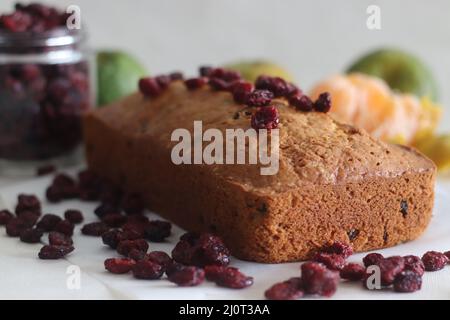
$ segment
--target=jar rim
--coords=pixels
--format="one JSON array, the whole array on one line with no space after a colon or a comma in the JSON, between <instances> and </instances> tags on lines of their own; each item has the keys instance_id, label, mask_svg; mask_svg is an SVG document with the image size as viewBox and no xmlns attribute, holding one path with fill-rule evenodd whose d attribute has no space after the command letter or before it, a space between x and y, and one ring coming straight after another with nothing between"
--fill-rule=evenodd
<instances>
[{"instance_id":1,"label":"jar rim","mask_svg":"<svg viewBox=\"0 0 450 320\"><path fill-rule=\"evenodd\" d=\"M76 29L70 30L66 27L59 27L52 30L38 33L34 32L19 32L15 33L11 32L4 32L0 31L0 48L18 48L47 47L53 47L68 46L78 44L84 41L86 37L86 33L80 29Z\"/></svg>"}]
</instances>

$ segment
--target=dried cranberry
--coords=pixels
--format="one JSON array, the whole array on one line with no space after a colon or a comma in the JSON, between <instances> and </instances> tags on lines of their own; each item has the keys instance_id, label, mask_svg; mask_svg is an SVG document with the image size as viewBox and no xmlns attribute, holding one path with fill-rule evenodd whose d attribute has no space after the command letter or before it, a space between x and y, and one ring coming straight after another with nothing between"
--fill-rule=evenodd
<instances>
[{"instance_id":1,"label":"dried cranberry","mask_svg":"<svg viewBox=\"0 0 450 320\"><path fill-rule=\"evenodd\" d=\"M40 259L58 259L62 258L74 250L74 246L62 246L46 245L41 248L41 249L38 255Z\"/></svg>"},{"instance_id":2,"label":"dried cranberry","mask_svg":"<svg viewBox=\"0 0 450 320\"><path fill-rule=\"evenodd\" d=\"M89 170L84 170L78 173L79 195L80 199L86 201L96 201L99 199L104 183L103 179L93 172Z\"/></svg>"},{"instance_id":3,"label":"dried cranberry","mask_svg":"<svg viewBox=\"0 0 450 320\"><path fill-rule=\"evenodd\" d=\"M323 264L315 262L307 262L301 265L301 276L304 292L310 294L316 294L324 296L330 296L334 294L337 288L339 280L339 274L337 271L333 271L326 268Z\"/></svg>"},{"instance_id":4,"label":"dried cranberry","mask_svg":"<svg viewBox=\"0 0 450 320\"><path fill-rule=\"evenodd\" d=\"M29 228L22 231L21 231L20 235L20 239L22 242L29 243L39 243L43 235L43 231L39 229L33 228Z\"/></svg>"},{"instance_id":5,"label":"dried cranberry","mask_svg":"<svg viewBox=\"0 0 450 320\"><path fill-rule=\"evenodd\" d=\"M171 81L182 80L183 80L184 76L183 77L183 73L179 72L173 72L169 74L169 76L171 80Z\"/></svg>"},{"instance_id":6,"label":"dried cranberry","mask_svg":"<svg viewBox=\"0 0 450 320\"><path fill-rule=\"evenodd\" d=\"M221 79L225 81L230 83L231 82L242 79L241 74L237 71L232 70L228 70L221 68L216 68L212 69L208 76L208 77Z\"/></svg>"},{"instance_id":7,"label":"dried cranberry","mask_svg":"<svg viewBox=\"0 0 450 320\"><path fill-rule=\"evenodd\" d=\"M77 197L79 193L78 187L75 180L71 177L65 174L57 174L53 180L51 186L47 187L46 194L47 199L51 202L58 202L65 199L71 199Z\"/></svg>"},{"instance_id":8,"label":"dried cranberry","mask_svg":"<svg viewBox=\"0 0 450 320\"><path fill-rule=\"evenodd\" d=\"M62 220L55 225L54 231L56 231L64 234L68 236L72 236L73 234L74 228L75 226L70 221L66 220Z\"/></svg>"},{"instance_id":9,"label":"dried cranberry","mask_svg":"<svg viewBox=\"0 0 450 320\"><path fill-rule=\"evenodd\" d=\"M51 165L45 165L37 168L36 173L37 176L42 176L47 175L56 171L56 167L55 166L50 164Z\"/></svg>"},{"instance_id":10,"label":"dried cranberry","mask_svg":"<svg viewBox=\"0 0 450 320\"><path fill-rule=\"evenodd\" d=\"M122 239L121 236L123 232L117 229L112 229L102 234L102 242L110 247L114 249L116 249L120 241L124 240L126 239Z\"/></svg>"},{"instance_id":11,"label":"dried cranberry","mask_svg":"<svg viewBox=\"0 0 450 320\"><path fill-rule=\"evenodd\" d=\"M62 218L56 215L52 214L46 214L44 215L43 215L39 222L38 222L36 226L46 232L53 231L58 223L63 220L62 219Z\"/></svg>"},{"instance_id":12,"label":"dried cranberry","mask_svg":"<svg viewBox=\"0 0 450 320\"><path fill-rule=\"evenodd\" d=\"M296 95L298 96L302 96L303 94L302 90L296 85L293 83L287 83L288 91L286 96L285 97L289 99L291 97Z\"/></svg>"},{"instance_id":13,"label":"dried cranberry","mask_svg":"<svg viewBox=\"0 0 450 320\"><path fill-rule=\"evenodd\" d=\"M174 261L171 262L166 268L165 272L167 276L171 276L174 273L184 268L185 266L182 264L178 263Z\"/></svg>"},{"instance_id":14,"label":"dried cranberry","mask_svg":"<svg viewBox=\"0 0 450 320\"><path fill-rule=\"evenodd\" d=\"M7 223L6 228L6 232L8 236L13 237L19 237L22 231L26 229L31 227L23 220L19 218L13 218Z\"/></svg>"},{"instance_id":15,"label":"dried cranberry","mask_svg":"<svg viewBox=\"0 0 450 320\"><path fill-rule=\"evenodd\" d=\"M122 209L128 214L130 215L135 214L140 214L144 211L145 207L144 202L140 194L134 193L128 193L126 194L125 194L122 200L121 205Z\"/></svg>"},{"instance_id":16,"label":"dried cranberry","mask_svg":"<svg viewBox=\"0 0 450 320\"><path fill-rule=\"evenodd\" d=\"M406 270L397 275L394 282L394 291L399 292L414 292L420 290L422 285L422 276L413 271L407 270Z\"/></svg>"},{"instance_id":17,"label":"dried cranberry","mask_svg":"<svg viewBox=\"0 0 450 320\"><path fill-rule=\"evenodd\" d=\"M18 216L23 212L33 212L40 215L41 211L41 204L38 198L35 195L31 195L22 194L18 195L18 203L15 210L16 215Z\"/></svg>"},{"instance_id":18,"label":"dried cranberry","mask_svg":"<svg viewBox=\"0 0 450 320\"><path fill-rule=\"evenodd\" d=\"M117 247L117 252L122 255L124 256L128 256L131 250L135 249L140 251L146 253L149 247L148 242L144 239L138 239L134 240L124 240L120 242L119 243Z\"/></svg>"},{"instance_id":19,"label":"dried cranberry","mask_svg":"<svg viewBox=\"0 0 450 320\"><path fill-rule=\"evenodd\" d=\"M220 91L226 91L230 90L230 83L225 80L218 78L210 78L209 83L210 86L214 89Z\"/></svg>"},{"instance_id":20,"label":"dried cranberry","mask_svg":"<svg viewBox=\"0 0 450 320\"><path fill-rule=\"evenodd\" d=\"M32 212L28 211L24 211L17 217L20 219L29 227L30 227L34 226L39 218L39 213Z\"/></svg>"},{"instance_id":21,"label":"dried cranberry","mask_svg":"<svg viewBox=\"0 0 450 320\"><path fill-rule=\"evenodd\" d=\"M108 214L102 217L102 222L104 222L107 226L112 227L119 227L126 223L127 219L127 217L119 213L110 213L112 214Z\"/></svg>"},{"instance_id":22,"label":"dried cranberry","mask_svg":"<svg viewBox=\"0 0 450 320\"><path fill-rule=\"evenodd\" d=\"M320 252L315 255L313 259L314 261L322 263L328 268L332 270L340 270L344 267L346 262L344 256L337 254L328 253Z\"/></svg>"},{"instance_id":23,"label":"dried cranberry","mask_svg":"<svg viewBox=\"0 0 450 320\"><path fill-rule=\"evenodd\" d=\"M421 276L425 273L425 268L424 264L420 258L416 256L412 255L408 255L403 257L405 264L405 266L404 270L407 270L415 272Z\"/></svg>"},{"instance_id":24,"label":"dried cranberry","mask_svg":"<svg viewBox=\"0 0 450 320\"><path fill-rule=\"evenodd\" d=\"M125 258L109 258L111 259L106 259L104 262L105 269L112 273L117 274L122 274L130 272L132 268L136 263L133 259Z\"/></svg>"},{"instance_id":25,"label":"dried cranberry","mask_svg":"<svg viewBox=\"0 0 450 320\"><path fill-rule=\"evenodd\" d=\"M128 222L121 226L121 228L125 231L128 231L133 233L135 234L139 234L139 238L145 238L145 224L136 222Z\"/></svg>"},{"instance_id":26,"label":"dried cranberry","mask_svg":"<svg viewBox=\"0 0 450 320\"><path fill-rule=\"evenodd\" d=\"M214 280L213 280L218 286L235 289L242 289L251 286L253 283L253 278L245 275L246 274L241 273L238 269L234 268L226 267L228 268L224 268L222 272L218 273Z\"/></svg>"},{"instance_id":27,"label":"dried cranberry","mask_svg":"<svg viewBox=\"0 0 450 320\"><path fill-rule=\"evenodd\" d=\"M276 97L278 97L287 96L290 90L290 87L283 78L275 77L264 76L264 75L258 77L255 83L255 87L258 89L263 89L271 91L274 95Z\"/></svg>"},{"instance_id":28,"label":"dried cranberry","mask_svg":"<svg viewBox=\"0 0 450 320\"><path fill-rule=\"evenodd\" d=\"M110 229L107 225L102 222L93 222L84 225L81 230L82 234L90 236L94 236L98 237L109 230Z\"/></svg>"},{"instance_id":29,"label":"dried cranberry","mask_svg":"<svg viewBox=\"0 0 450 320\"><path fill-rule=\"evenodd\" d=\"M363 259L364 266L367 267L374 265L378 265L384 258L383 255L382 255L378 253L369 253L371 254L367 254Z\"/></svg>"},{"instance_id":30,"label":"dried cranberry","mask_svg":"<svg viewBox=\"0 0 450 320\"><path fill-rule=\"evenodd\" d=\"M448 258L449 258L449 262L450 260L450 251L446 251L445 253L444 251L444 255Z\"/></svg>"},{"instance_id":31,"label":"dried cranberry","mask_svg":"<svg viewBox=\"0 0 450 320\"><path fill-rule=\"evenodd\" d=\"M268 130L277 128L279 123L279 114L277 108L274 106L269 106L263 107L258 108L251 118L251 127L257 130L260 129L268 129Z\"/></svg>"},{"instance_id":32,"label":"dried cranberry","mask_svg":"<svg viewBox=\"0 0 450 320\"><path fill-rule=\"evenodd\" d=\"M292 278L286 281L278 283L272 286L272 287L265 291L265 298L272 300L294 300L302 297L303 295L301 278Z\"/></svg>"},{"instance_id":33,"label":"dried cranberry","mask_svg":"<svg viewBox=\"0 0 450 320\"><path fill-rule=\"evenodd\" d=\"M446 264L448 263L449 259L447 256L442 253L434 251L428 251L422 256L422 260L424 264L426 272L427 271L437 271L443 269Z\"/></svg>"},{"instance_id":34,"label":"dried cranberry","mask_svg":"<svg viewBox=\"0 0 450 320\"><path fill-rule=\"evenodd\" d=\"M237 83L233 84L231 88L234 100L237 103L243 104L246 103L248 98L250 94L253 90L253 84L249 82L243 81L238 81Z\"/></svg>"},{"instance_id":35,"label":"dried cranberry","mask_svg":"<svg viewBox=\"0 0 450 320\"><path fill-rule=\"evenodd\" d=\"M227 269L233 269L236 271L238 271L238 269L233 267L229 267L216 265L208 265L207 267L206 265L204 269L205 271L206 280L215 282L220 276L220 274L224 273Z\"/></svg>"},{"instance_id":36,"label":"dried cranberry","mask_svg":"<svg viewBox=\"0 0 450 320\"><path fill-rule=\"evenodd\" d=\"M265 106L269 105L274 97L273 93L271 91L259 89L250 93L247 99L246 104L249 106Z\"/></svg>"},{"instance_id":37,"label":"dried cranberry","mask_svg":"<svg viewBox=\"0 0 450 320\"><path fill-rule=\"evenodd\" d=\"M153 251L151 252L146 254L145 259L147 259L157 263L163 267L165 269L172 265L173 261L170 256L166 253L161 251Z\"/></svg>"},{"instance_id":38,"label":"dried cranberry","mask_svg":"<svg viewBox=\"0 0 450 320\"><path fill-rule=\"evenodd\" d=\"M171 227L172 227L171 223L165 221L155 220L154 221L150 221L145 227L145 236L149 241L156 242L163 242L166 238L170 236L171 232Z\"/></svg>"},{"instance_id":39,"label":"dried cranberry","mask_svg":"<svg viewBox=\"0 0 450 320\"><path fill-rule=\"evenodd\" d=\"M348 264L344 266L340 272L340 277L347 280L352 281L359 281L363 279L364 279L365 275L366 272L364 267L359 264L355 263L348 263Z\"/></svg>"},{"instance_id":40,"label":"dried cranberry","mask_svg":"<svg viewBox=\"0 0 450 320\"><path fill-rule=\"evenodd\" d=\"M294 95L289 98L289 103L294 106L297 110L305 112L309 112L313 110L314 106L313 102L312 101L309 97L305 95L297 94L298 95Z\"/></svg>"},{"instance_id":41,"label":"dried cranberry","mask_svg":"<svg viewBox=\"0 0 450 320\"><path fill-rule=\"evenodd\" d=\"M186 86L189 90L193 90L198 89L202 87L208 83L208 78L202 77L198 78L193 78L185 80L184 82Z\"/></svg>"},{"instance_id":42,"label":"dried cranberry","mask_svg":"<svg viewBox=\"0 0 450 320\"><path fill-rule=\"evenodd\" d=\"M55 246L71 246L73 245L73 241L71 237L59 232L53 231L49 233L48 237L49 241L49 244Z\"/></svg>"},{"instance_id":43,"label":"dried cranberry","mask_svg":"<svg viewBox=\"0 0 450 320\"><path fill-rule=\"evenodd\" d=\"M204 77L208 77L213 70L213 67L209 66L200 66L199 68L199 72L200 76Z\"/></svg>"},{"instance_id":44,"label":"dried cranberry","mask_svg":"<svg viewBox=\"0 0 450 320\"><path fill-rule=\"evenodd\" d=\"M132 272L134 277L140 279L144 279L153 280L161 278L164 272L162 266L150 260L143 260L136 262L136 263L132 268Z\"/></svg>"},{"instance_id":45,"label":"dried cranberry","mask_svg":"<svg viewBox=\"0 0 450 320\"><path fill-rule=\"evenodd\" d=\"M84 219L82 212L80 210L72 209L68 209L70 210L66 210L64 214L65 219L69 221L74 224L78 224L82 222Z\"/></svg>"},{"instance_id":46,"label":"dried cranberry","mask_svg":"<svg viewBox=\"0 0 450 320\"><path fill-rule=\"evenodd\" d=\"M148 257L145 256L148 255L144 252L137 249L131 249L131 250L128 254L128 258L130 258L136 261L144 260Z\"/></svg>"},{"instance_id":47,"label":"dried cranberry","mask_svg":"<svg viewBox=\"0 0 450 320\"><path fill-rule=\"evenodd\" d=\"M156 76L155 79L158 84L160 87L160 88L164 89L168 87L171 81L171 80L170 76L166 75L158 75L160 76Z\"/></svg>"},{"instance_id":48,"label":"dried cranberry","mask_svg":"<svg viewBox=\"0 0 450 320\"><path fill-rule=\"evenodd\" d=\"M10 220L13 219L14 216L13 215L9 210L0 210L0 225L7 225Z\"/></svg>"},{"instance_id":49,"label":"dried cranberry","mask_svg":"<svg viewBox=\"0 0 450 320\"><path fill-rule=\"evenodd\" d=\"M393 257L386 258L382 260L378 263L380 270L381 281L381 285L386 286L393 284L396 276L403 271L405 266L404 259L399 256L391 256Z\"/></svg>"},{"instance_id":50,"label":"dried cranberry","mask_svg":"<svg viewBox=\"0 0 450 320\"><path fill-rule=\"evenodd\" d=\"M116 206L109 203L103 203L94 209L94 213L98 218L102 219L105 215L112 214L120 213L121 210Z\"/></svg>"},{"instance_id":51,"label":"dried cranberry","mask_svg":"<svg viewBox=\"0 0 450 320\"><path fill-rule=\"evenodd\" d=\"M8 15L1 15L0 18L0 29L4 29L11 32L24 32L28 30L31 26L33 21L31 16L28 14L24 12L17 11L13 13Z\"/></svg>"},{"instance_id":52,"label":"dried cranberry","mask_svg":"<svg viewBox=\"0 0 450 320\"><path fill-rule=\"evenodd\" d=\"M196 286L202 283L205 277L205 273L203 269L193 266L187 266L189 267L184 267L171 273L171 274L168 278L168 280L180 286Z\"/></svg>"},{"instance_id":53,"label":"dried cranberry","mask_svg":"<svg viewBox=\"0 0 450 320\"><path fill-rule=\"evenodd\" d=\"M162 93L162 89L161 87L155 79L150 77L145 77L147 78L141 78L138 83L139 89L142 94L146 96L152 97L156 97Z\"/></svg>"},{"instance_id":54,"label":"dried cranberry","mask_svg":"<svg viewBox=\"0 0 450 320\"><path fill-rule=\"evenodd\" d=\"M323 92L325 93L321 93L318 98L314 103L314 107L316 111L326 113L330 111L331 107L331 97L329 93L327 92Z\"/></svg>"},{"instance_id":55,"label":"dried cranberry","mask_svg":"<svg viewBox=\"0 0 450 320\"><path fill-rule=\"evenodd\" d=\"M344 256L344 258L348 258L349 257L353 254L353 250L352 246L346 243L339 241L335 241L335 242L322 248L322 250L321 251L332 254L336 254Z\"/></svg>"}]
</instances>

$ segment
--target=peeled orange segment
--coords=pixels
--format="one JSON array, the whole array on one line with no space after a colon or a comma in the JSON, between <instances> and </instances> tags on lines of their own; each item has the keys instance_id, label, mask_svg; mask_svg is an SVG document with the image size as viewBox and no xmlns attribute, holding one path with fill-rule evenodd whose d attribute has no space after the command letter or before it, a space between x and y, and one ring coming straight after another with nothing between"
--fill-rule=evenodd
<instances>
[{"instance_id":1,"label":"peeled orange segment","mask_svg":"<svg viewBox=\"0 0 450 320\"><path fill-rule=\"evenodd\" d=\"M322 92L329 92L331 96L333 108L332 112L335 119L339 121L346 122L350 119L354 119L356 113L358 109L357 101L358 99L358 94L356 89L346 76L336 75L329 78L316 86L310 94L310 97L315 101Z\"/></svg>"}]
</instances>

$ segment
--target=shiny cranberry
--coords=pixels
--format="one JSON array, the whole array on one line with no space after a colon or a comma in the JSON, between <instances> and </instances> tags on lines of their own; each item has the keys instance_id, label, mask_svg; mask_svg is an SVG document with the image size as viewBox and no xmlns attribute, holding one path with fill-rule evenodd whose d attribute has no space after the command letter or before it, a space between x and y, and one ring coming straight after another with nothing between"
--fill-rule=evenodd
<instances>
[{"instance_id":1,"label":"shiny cranberry","mask_svg":"<svg viewBox=\"0 0 450 320\"><path fill-rule=\"evenodd\" d=\"M314 261L319 262L323 264L328 268L332 270L340 270L344 267L346 262L344 256L342 255L337 254L320 252L315 255L313 259Z\"/></svg>"},{"instance_id":2,"label":"shiny cranberry","mask_svg":"<svg viewBox=\"0 0 450 320\"><path fill-rule=\"evenodd\" d=\"M225 80L218 78L210 78L209 83L210 86L214 89L220 91L226 91L230 90L230 83Z\"/></svg>"},{"instance_id":3,"label":"shiny cranberry","mask_svg":"<svg viewBox=\"0 0 450 320\"><path fill-rule=\"evenodd\" d=\"M70 221L66 220L61 220L63 221L59 221L55 226L54 231L55 231L59 232L68 236L72 236L73 234L74 228L75 226Z\"/></svg>"},{"instance_id":4,"label":"shiny cranberry","mask_svg":"<svg viewBox=\"0 0 450 320\"><path fill-rule=\"evenodd\" d=\"M146 258L146 253L137 249L131 249L131 250L128 254L128 258L132 259L136 261L145 260Z\"/></svg>"},{"instance_id":5,"label":"shiny cranberry","mask_svg":"<svg viewBox=\"0 0 450 320\"><path fill-rule=\"evenodd\" d=\"M44 214L37 224L37 228L41 229L46 232L53 231L58 223L63 220L62 219L62 218L56 215L52 214Z\"/></svg>"},{"instance_id":6,"label":"shiny cranberry","mask_svg":"<svg viewBox=\"0 0 450 320\"><path fill-rule=\"evenodd\" d=\"M380 269L381 277L381 285L386 286L392 285L394 281L396 276L404 270L405 264L404 259L399 256L391 256L393 257L386 258L380 261L378 265Z\"/></svg>"},{"instance_id":7,"label":"shiny cranberry","mask_svg":"<svg viewBox=\"0 0 450 320\"><path fill-rule=\"evenodd\" d=\"M102 242L110 247L114 249L116 249L120 241L124 240L126 240L121 238L122 231L117 229L112 229L102 234Z\"/></svg>"},{"instance_id":8,"label":"shiny cranberry","mask_svg":"<svg viewBox=\"0 0 450 320\"><path fill-rule=\"evenodd\" d=\"M138 239L134 240L124 240L120 242L119 243L117 247L117 252L122 255L124 256L128 256L131 250L135 249L140 251L146 253L149 247L148 242L144 239Z\"/></svg>"},{"instance_id":9,"label":"shiny cranberry","mask_svg":"<svg viewBox=\"0 0 450 320\"><path fill-rule=\"evenodd\" d=\"M124 274L130 272L136 263L133 259L125 258L109 258L111 259L106 259L104 262L105 269L112 273L117 274Z\"/></svg>"},{"instance_id":10,"label":"shiny cranberry","mask_svg":"<svg viewBox=\"0 0 450 320\"><path fill-rule=\"evenodd\" d=\"M12 213L8 210L0 210L0 225L7 225L8 222L14 217Z\"/></svg>"},{"instance_id":11,"label":"shiny cranberry","mask_svg":"<svg viewBox=\"0 0 450 320\"><path fill-rule=\"evenodd\" d=\"M422 285L422 276L413 271L407 270L406 270L397 275L394 282L394 291L399 292L414 292L420 290Z\"/></svg>"},{"instance_id":12,"label":"shiny cranberry","mask_svg":"<svg viewBox=\"0 0 450 320\"><path fill-rule=\"evenodd\" d=\"M29 243L39 243L43 235L43 231L39 229L33 228L29 228L22 231L21 231L20 235L20 239L22 242Z\"/></svg>"},{"instance_id":13,"label":"shiny cranberry","mask_svg":"<svg viewBox=\"0 0 450 320\"><path fill-rule=\"evenodd\" d=\"M84 219L82 212L80 210L72 209L68 209L70 210L66 210L64 214L65 219L69 221L74 224L78 224L82 222Z\"/></svg>"},{"instance_id":14,"label":"shiny cranberry","mask_svg":"<svg viewBox=\"0 0 450 320\"><path fill-rule=\"evenodd\" d=\"M293 83L287 83L287 89L288 87L286 98L288 98L288 99L293 96L297 95L298 96L302 96L303 94L302 90L297 86Z\"/></svg>"},{"instance_id":15,"label":"shiny cranberry","mask_svg":"<svg viewBox=\"0 0 450 320\"><path fill-rule=\"evenodd\" d=\"M253 84L249 82L243 81L237 81L239 82L233 84L231 89L232 91L233 97L235 102L241 104L245 104L250 94L253 90Z\"/></svg>"},{"instance_id":16,"label":"shiny cranberry","mask_svg":"<svg viewBox=\"0 0 450 320\"><path fill-rule=\"evenodd\" d=\"M301 278L292 278L286 281L278 283L272 286L272 287L265 291L265 298L272 300L294 300L302 297L305 294L302 290L302 283Z\"/></svg>"},{"instance_id":17,"label":"shiny cranberry","mask_svg":"<svg viewBox=\"0 0 450 320\"><path fill-rule=\"evenodd\" d=\"M109 203L103 203L94 209L94 213L98 218L102 219L105 215L112 214L120 213L121 210L115 205L113 205Z\"/></svg>"},{"instance_id":18,"label":"shiny cranberry","mask_svg":"<svg viewBox=\"0 0 450 320\"><path fill-rule=\"evenodd\" d=\"M39 214L34 212L29 211L25 211L21 213L18 218L24 222L28 227L31 227L35 225L39 218Z\"/></svg>"},{"instance_id":19,"label":"shiny cranberry","mask_svg":"<svg viewBox=\"0 0 450 320\"><path fill-rule=\"evenodd\" d=\"M247 99L246 104L249 106L265 106L269 105L274 97L273 93L271 91L258 89L250 93Z\"/></svg>"},{"instance_id":20,"label":"shiny cranberry","mask_svg":"<svg viewBox=\"0 0 450 320\"><path fill-rule=\"evenodd\" d=\"M171 80L171 81L182 80L183 80L184 77L182 73L180 72L174 72L169 75L169 76Z\"/></svg>"},{"instance_id":21,"label":"shiny cranberry","mask_svg":"<svg viewBox=\"0 0 450 320\"><path fill-rule=\"evenodd\" d=\"M40 215L41 211L41 204L38 198L34 195L31 195L22 194L18 195L18 202L15 211L18 216L23 212L28 211L30 211Z\"/></svg>"},{"instance_id":22,"label":"shiny cranberry","mask_svg":"<svg viewBox=\"0 0 450 320\"><path fill-rule=\"evenodd\" d=\"M260 129L268 129L268 130L277 128L279 123L279 114L277 108L274 106L269 106L263 107L258 108L251 118L251 127L257 130Z\"/></svg>"},{"instance_id":23,"label":"shiny cranberry","mask_svg":"<svg viewBox=\"0 0 450 320\"><path fill-rule=\"evenodd\" d=\"M222 272L218 273L214 281L218 286L235 289L242 289L251 286L253 283L253 278L245 275L235 268L231 268L227 267Z\"/></svg>"},{"instance_id":24,"label":"shiny cranberry","mask_svg":"<svg viewBox=\"0 0 450 320\"><path fill-rule=\"evenodd\" d=\"M424 264L426 272L427 271L437 271L443 269L446 264L448 263L449 259L447 256L442 253L434 251L428 251L422 256L422 260Z\"/></svg>"},{"instance_id":25,"label":"shiny cranberry","mask_svg":"<svg viewBox=\"0 0 450 320\"><path fill-rule=\"evenodd\" d=\"M326 113L330 111L331 107L331 95L327 92L323 92L325 93L321 93L318 98L314 103L314 108L316 111Z\"/></svg>"},{"instance_id":26,"label":"shiny cranberry","mask_svg":"<svg viewBox=\"0 0 450 320\"><path fill-rule=\"evenodd\" d=\"M154 280L161 278L164 272L162 266L150 260L143 260L136 262L136 263L132 268L132 272L134 277L139 279Z\"/></svg>"},{"instance_id":27,"label":"shiny cranberry","mask_svg":"<svg viewBox=\"0 0 450 320\"><path fill-rule=\"evenodd\" d=\"M150 252L145 255L145 259L147 259L157 263L163 267L165 271L165 269L172 265L173 261L167 253L160 251L154 251Z\"/></svg>"},{"instance_id":28,"label":"shiny cranberry","mask_svg":"<svg viewBox=\"0 0 450 320\"><path fill-rule=\"evenodd\" d=\"M135 214L140 214L144 211L145 207L144 202L140 194L134 193L128 193L124 195L124 196L121 203L122 208L126 213L130 215Z\"/></svg>"},{"instance_id":29,"label":"shiny cranberry","mask_svg":"<svg viewBox=\"0 0 450 320\"><path fill-rule=\"evenodd\" d=\"M102 222L93 222L84 225L81 230L82 234L90 236L94 236L97 237L102 236L102 234L106 232L110 229L107 225Z\"/></svg>"},{"instance_id":30,"label":"shiny cranberry","mask_svg":"<svg viewBox=\"0 0 450 320\"><path fill-rule=\"evenodd\" d=\"M41 248L41 249L38 255L40 259L58 259L62 258L74 250L74 246L60 246L46 245Z\"/></svg>"},{"instance_id":31,"label":"shiny cranberry","mask_svg":"<svg viewBox=\"0 0 450 320\"><path fill-rule=\"evenodd\" d=\"M333 271L326 268L323 264L315 262L307 262L301 265L301 276L304 292L310 294L316 294L329 297L335 293L339 280L339 274L337 271Z\"/></svg>"},{"instance_id":32,"label":"shiny cranberry","mask_svg":"<svg viewBox=\"0 0 450 320\"><path fill-rule=\"evenodd\" d=\"M71 237L59 232L53 231L49 233L48 237L49 241L49 244L55 246L64 246L68 247L73 245L73 241Z\"/></svg>"},{"instance_id":33,"label":"shiny cranberry","mask_svg":"<svg viewBox=\"0 0 450 320\"><path fill-rule=\"evenodd\" d=\"M140 79L138 84L140 92L145 96L153 97L157 97L158 96L162 93L162 89L160 85L158 83L156 79L149 77L145 77L147 78L142 78Z\"/></svg>"},{"instance_id":34,"label":"shiny cranberry","mask_svg":"<svg viewBox=\"0 0 450 320\"><path fill-rule=\"evenodd\" d=\"M341 255L345 258L346 258L350 257L353 253L353 249L351 245L344 242L338 241L336 241L331 244L324 247L323 247L321 251L327 253Z\"/></svg>"},{"instance_id":35,"label":"shiny cranberry","mask_svg":"<svg viewBox=\"0 0 450 320\"><path fill-rule=\"evenodd\" d=\"M6 232L8 236L13 237L19 237L22 231L31 227L23 220L19 218L12 218L6 225Z\"/></svg>"},{"instance_id":36,"label":"shiny cranberry","mask_svg":"<svg viewBox=\"0 0 450 320\"><path fill-rule=\"evenodd\" d=\"M297 110L305 112L309 112L313 110L314 106L313 102L312 101L309 97L305 95L297 94L298 95L294 95L289 98L289 103L294 106Z\"/></svg>"},{"instance_id":37,"label":"shiny cranberry","mask_svg":"<svg viewBox=\"0 0 450 320\"><path fill-rule=\"evenodd\" d=\"M184 81L184 82L186 86L189 90L193 90L198 89L202 87L208 83L208 78L202 77L198 78L191 78Z\"/></svg>"},{"instance_id":38,"label":"shiny cranberry","mask_svg":"<svg viewBox=\"0 0 450 320\"><path fill-rule=\"evenodd\" d=\"M112 213L104 216L103 216L101 220L108 226L113 228L120 227L127 222L127 217L119 213Z\"/></svg>"},{"instance_id":39,"label":"shiny cranberry","mask_svg":"<svg viewBox=\"0 0 450 320\"><path fill-rule=\"evenodd\" d=\"M180 286L186 287L191 286L196 286L200 284L204 281L205 276L205 272L200 268L193 266L184 267L171 273L171 274L168 278L168 280Z\"/></svg>"},{"instance_id":40,"label":"shiny cranberry","mask_svg":"<svg viewBox=\"0 0 450 320\"><path fill-rule=\"evenodd\" d=\"M366 273L365 269L362 265L355 263L347 263L340 271L340 277L347 280L352 281L359 281L364 279Z\"/></svg>"},{"instance_id":41,"label":"shiny cranberry","mask_svg":"<svg viewBox=\"0 0 450 320\"><path fill-rule=\"evenodd\" d=\"M131 232L135 234L139 234L139 238L145 238L145 225L144 223L134 222L128 222L123 225L122 226L121 228L125 231Z\"/></svg>"},{"instance_id":42,"label":"shiny cranberry","mask_svg":"<svg viewBox=\"0 0 450 320\"><path fill-rule=\"evenodd\" d=\"M78 187L76 181L71 177L65 174L57 174L53 180L51 186L48 187L46 193L47 199L51 202L58 202L65 199L71 199L77 197L79 193Z\"/></svg>"},{"instance_id":43,"label":"shiny cranberry","mask_svg":"<svg viewBox=\"0 0 450 320\"><path fill-rule=\"evenodd\" d=\"M278 77L260 76L256 79L255 86L258 89L263 89L271 91L274 95L276 97L281 97L285 96L289 93L290 87L286 82L284 79Z\"/></svg>"},{"instance_id":44,"label":"shiny cranberry","mask_svg":"<svg viewBox=\"0 0 450 320\"><path fill-rule=\"evenodd\" d=\"M174 261L172 261L172 263L167 266L165 272L167 276L171 276L174 273L184 268L185 267L184 265Z\"/></svg>"},{"instance_id":45,"label":"shiny cranberry","mask_svg":"<svg viewBox=\"0 0 450 320\"><path fill-rule=\"evenodd\" d=\"M0 29L3 29L12 32L24 32L28 30L31 26L32 24L32 17L28 14L24 12L17 11L13 13L8 15L4 15L0 16Z\"/></svg>"},{"instance_id":46,"label":"shiny cranberry","mask_svg":"<svg viewBox=\"0 0 450 320\"><path fill-rule=\"evenodd\" d=\"M363 259L364 266L367 267L374 265L378 265L384 258L383 255L382 255L378 253L369 253L371 254L367 254Z\"/></svg>"},{"instance_id":47,"label":"shiny cranberry","mask_svg":"<svg viewBox=\"0 0 450 320\"><path fill-rule=\"evenodd\" d=\"M416 256L412 255L408 255L403 257L405 263L405 267L404 270L407 270L415 272L419 275L421 276L425 273L425 268L424 264L420 258Z\"/></svg>"},{"instance_id":48,"label":"shiny cranberry","mask_svg":"<svg viewBox=\"0 0 450 320\"><path fill-rule=\"evenodd\" d=\"M158 75L160 76L156 76L155 79L158 84L160 87L160 88L164 89L168 87L171 81L171 80L170 76L166 75Z\"/></svg>"},{"instance_id":49,"label":"shiny cranberry","mask_svg":"<svg viewBox=\"0 0 450 320\"><path fill-rule=\"evenodd\" d=\"M165 221L155 220L154 220L145 225L145 236L149 241L156 242L163 242L166 238L170 236L171 232L171 227L172 227L171 223Z\"/></svg>"}]
</instances>

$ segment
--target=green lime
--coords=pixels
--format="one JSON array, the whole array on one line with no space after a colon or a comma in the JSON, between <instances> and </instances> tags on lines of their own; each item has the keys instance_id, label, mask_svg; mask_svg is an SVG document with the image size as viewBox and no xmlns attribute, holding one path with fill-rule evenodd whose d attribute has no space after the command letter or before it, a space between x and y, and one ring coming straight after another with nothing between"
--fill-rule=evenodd
<instances>
[{"instance_id":1,"label":"green lime","mask_svg":"<svg viewBox=\"0 0 450 320\"><path fill-rule=\"evenodd\" d=\"M259 75L264 75L276 77L280 77L288 81L293 81L293 77L287 70L280 66L272 62L260 60L254 61L242 61L225 65L224 67L232 70L239 71L244 79L253 83Z\"/></svg>"}]
</instances>

